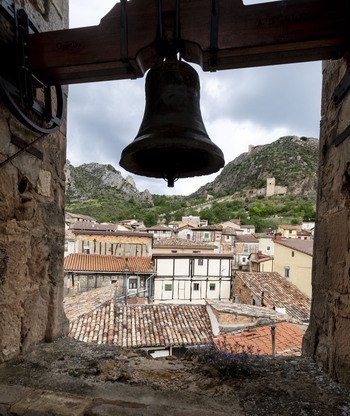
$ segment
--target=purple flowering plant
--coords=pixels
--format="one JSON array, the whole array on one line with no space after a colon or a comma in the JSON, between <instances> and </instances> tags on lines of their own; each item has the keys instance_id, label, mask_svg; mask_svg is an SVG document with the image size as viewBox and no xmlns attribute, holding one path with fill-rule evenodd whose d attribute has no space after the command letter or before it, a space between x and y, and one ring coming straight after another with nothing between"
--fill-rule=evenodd
<instances>
[{"instance_id":1,"label":"purple flowering plant","mask_svg":"<svg viewBox=\"0 0 350 416\"><path fill-rule=\"evenodd\" d=\"M252 363L258 359L263 358L258 355L260 350L256 349L251 345L243 345L238 342L231 344L227 342L226 335L223 339L208 343L204 346L198 347L198 356L200 362L216 369L221 375L232 377L238 377L244 375L251 375L252 369Z\"/></svg>"}]
</instances>

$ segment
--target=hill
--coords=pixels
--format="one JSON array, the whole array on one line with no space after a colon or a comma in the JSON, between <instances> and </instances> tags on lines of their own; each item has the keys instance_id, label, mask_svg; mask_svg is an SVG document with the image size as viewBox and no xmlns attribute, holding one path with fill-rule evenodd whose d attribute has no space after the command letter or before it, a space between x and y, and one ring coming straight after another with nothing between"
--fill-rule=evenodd
<instances>
[{"instance_id":1,"label":"hill","mask_svg":"<svg viewBox=\"0 0 350 416\"><path fill-rule=\"evenodd\" d=\"M228 194L233 194L237 192L243 193L265 187L266 183L266 179L274 177L277 185L281 187L287 187L287 194L292 195L299 195L315 197L317 186L318 152L319 140L312 138L291 136L281 137L281 138L270 144L252 147L250 151L242 154L226 165L222 171L214 181L203 186L197 191L190 196L193 198L198 198L207 196L207 194L217 195L225 193Z\"/></svg>"},{"instance_id":2,"label":"hill","mask_svg":"<svg viewBox=\"0 0 350 416\"><path fill-rule=\"evenodd\" d=\"M138 191L131 176L124 179L119 171L112 166L92 163L74 167L67 160L66 169L66 211L93 216L99 222L112 221L130 218L134 218L145 222L146 226L154 225L161 219L166 222L173 220L180 220L182 215L196 215L200 212L211 223L239 217L244 221L251 221L252 216L265 217L281 214L296 221L301 218L305 220L313 218L316 196L318 159L318 140L313 138L290 136L281 138L270 144L252 147L227 165L213 182L207 184L188 197L179 196L152 195L146 190L142 192ZM266 178L275 178L276 189L279 194L266 199ZM207 195L212 195L212 200L206 201Z\"/></svg>"}]
</instances>

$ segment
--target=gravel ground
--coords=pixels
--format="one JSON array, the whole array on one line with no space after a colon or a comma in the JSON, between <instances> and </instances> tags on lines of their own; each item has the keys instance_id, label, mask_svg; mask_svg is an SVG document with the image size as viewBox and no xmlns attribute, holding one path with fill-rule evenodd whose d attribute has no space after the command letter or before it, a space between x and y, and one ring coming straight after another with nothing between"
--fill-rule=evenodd
<instances>
[{"instance_id":1,"label":"gravel ground","mask_svg":"<svg viewBox=\"0 0 350 416\"><path fill-rule=\"evenodd\" d=\"M186 354L184 358L168 357L153 359L142 351L122 350L113 346L81 343L66 337L51 343L40 344L30 352L11 361L0 365L0 385L20 385L37 389L43 389L87 396L92 395L114 386L123 386L132 396L132 390L137 390L138 395L152 391L164 395L173 392L190 395L197 400L206 400L212 398L218 406L222 404L224 408L233 398L238 403L242 413L247 416L263 416L267 415L290 416L322 415L327 416L350 416L350 393L339 384L333 381L324 373L307 357L266 357L254 363L251 376L234 379L222 376L214 369L199 363L196 354Z\"/></svg>"}]
</instances>

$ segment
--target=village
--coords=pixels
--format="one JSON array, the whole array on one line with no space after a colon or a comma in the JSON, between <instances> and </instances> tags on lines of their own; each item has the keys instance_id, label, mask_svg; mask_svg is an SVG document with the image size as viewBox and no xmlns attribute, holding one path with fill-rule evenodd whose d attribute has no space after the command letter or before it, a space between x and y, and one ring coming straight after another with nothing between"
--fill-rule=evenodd
<instances>
[{"instance_id":1,"label":"village","mask_svg":"<svg viewBox=\"0 0 350 416\"><path fill-rule=\"evenodd\" d=\"M281 225L271 233L256 233L253 225L241 225L239 219L213 225L198 216L188 216L176 221L147 228L136 220L127 220L112 224L99 224L91 217L66 212L66 227L64 271L64 308L70 323L69 335L80 341L115 345L128 348L141 348L155 357L170 355L182 356L187 349L229 335L230 342L254 346L261 355L301 355L303 336L309 322L311 299L311 280L314 222L297 225Z\"/></svg>"}]
</instances>

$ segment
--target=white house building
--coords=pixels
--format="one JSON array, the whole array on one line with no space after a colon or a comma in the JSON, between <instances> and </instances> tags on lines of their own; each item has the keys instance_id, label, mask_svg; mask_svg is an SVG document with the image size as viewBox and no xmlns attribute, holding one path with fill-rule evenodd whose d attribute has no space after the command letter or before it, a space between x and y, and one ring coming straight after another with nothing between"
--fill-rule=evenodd
<instances>
[{"instance_id":1,"label":"white house building","mask_svg":"<svg viewBox=\"0 0 350 416\"><path fill-rule=\"evenodd\" d=\"M224 254L197 254L185 253L167 254L153 254L157 274L154 280L154 303L186 303L190 302L199 303L204 303L205 299L220 300L229 300L231 283L233 255Z\"/></svg>"}]
</instances>

